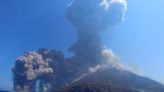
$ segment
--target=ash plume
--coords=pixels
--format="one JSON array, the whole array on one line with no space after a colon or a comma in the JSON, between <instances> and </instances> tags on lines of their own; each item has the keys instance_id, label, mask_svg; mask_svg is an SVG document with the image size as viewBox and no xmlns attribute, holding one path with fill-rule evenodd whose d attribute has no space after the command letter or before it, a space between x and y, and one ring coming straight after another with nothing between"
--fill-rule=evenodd
<instances>
[{"instance_id":1,"label":"ash plume","mask_svg":"<svg viewBox=\"0 0 164 92\"><path fill-rule=\"evenodd\" d=\"M115 55L111 49L104 48L102 52L103 61L100 63L99 63L96 65L92 67L89 67L87 72L85 73L84 73L78 77L73 80L72 83L76 82L82 79L87 76L97 72L98 71L103 70L109 68L114 68L112 67L119 69L123 69L122 65L118 62L118 58L116 54Z\"/></svg>"},{"instance_id":2,"label":"ash plume","mask_svg":"<svg viewBox=\"0 0 164 92\"><path fill-rule=\"evenodd\" d=\"M53 69L49 66L49 62L43 60L42 56L35 52L29 52L24 55L19 57L18 57L15 63L15 65L13 69L11 70L13 70L14 78L13 77L14 85L14 91L17 92L25 91L30 92L28 91L33 92L34 92L34 88L33 90L29 89L32 88L36 85L32 85L37 81L34 80L40 79L44 76L45 76L49 75L53 73Z\"/></svg>"},{"instance_id":3,"label":"ash plume","mask_svg":"<svg viewBox=\"0 0 164 92\"><path fill-rule=\"evenodd\" d=\"M67 16L68 20L73 24L78 31L77 32L78 36L78 40L69 48L69 52L70 51L74 53L73 59L70 61L78 62L80 66L81 69L75 69L80 73L84 72L83 73L87 71L91 67L101 66L105 65L102 63L107 62L109 66L110 64L111 66L120 67L119 64L120 63L115 62L116 60L115 61L116 58L111 49L104 49L103 46L104 46L102 42L101 43L100 33L104 31L109 27L111 27L117 25L122 21L124 20L125 13L127 10L127 1L125 0L75 0L71 2L68 7ZM83 77L83 74L77 74L77 78L82 75Z\"/></svg>"},{"instance_id":4,"label":"ash plume","mask_svg":"<svg viewBox=\"0 0 164 92\"><path fill-rule=\"evenodd\" d=\"M109 27L115 26L119 24L120 22L124 20L125 13L127 9L127 0L74 0L68 5L68 9L66 15L67 19L74 25L77 30L77 34L78 38L77 40L68 50L73 53L73 56L65 58L62 52L54 50L40 49L36 52L30 52L18 58L15 63L13 70L14 79L14 88L15 92L36 92L35 88L37 83L39 82L40 92L44 92L44 87L49 88L49 83L51 87L52 85L52 90L68 85L73 82L75 82L90 74L94 73L101 69L104 69L108 67L115 67L120 68L120 65L117 60L117 56L113 52L111 49L106 48L102 47L104 46L99 35Z\"/></svg>"},{"instance_id":5,"label":"ash plume","mask_svg":"<svg viewBox=\"0 0 164 92\"><path fill-rule=\"evenodd\" d=\"M82 31L88 30L87 34L84 35L87 35L90 31L94 31L94 34L97 31L101 31L110 26L114 26L121 22L123 19L124 21L125 13L127 10L127 1L125 0L74 0L69 6L68 8L67 15L68 18L72 23L78 30L78 31Z\"/></svg>"}]
</instances>

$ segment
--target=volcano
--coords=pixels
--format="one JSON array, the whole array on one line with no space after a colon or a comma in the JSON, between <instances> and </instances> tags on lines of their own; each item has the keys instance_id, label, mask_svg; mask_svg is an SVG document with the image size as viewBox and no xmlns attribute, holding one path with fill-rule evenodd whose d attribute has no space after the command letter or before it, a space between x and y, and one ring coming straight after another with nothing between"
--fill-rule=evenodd
<instances>
[{"instance_id":1,"label":"volcano","mask_svg":"<svg viewBox=\"0 0 164 92\"><path fill-rule=\"evenodd\" d=\"M119 69L112 67L114 68L110 68L98 70L98 71L89 75L88 75L80 80L65 87L55 92L164 92L164 85L161 84L148 78L140 76L128 71Z\"/></svg>"}]
</instances>

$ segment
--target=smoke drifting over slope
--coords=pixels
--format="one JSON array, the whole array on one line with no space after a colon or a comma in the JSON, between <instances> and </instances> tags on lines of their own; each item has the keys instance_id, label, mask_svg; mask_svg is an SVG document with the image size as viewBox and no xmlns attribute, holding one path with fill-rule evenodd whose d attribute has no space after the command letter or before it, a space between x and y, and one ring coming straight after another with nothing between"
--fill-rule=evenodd
<instances>
[{"instance_id":1,"label":"smoke drifting over slope","mask_svg":"<svg viewBox=\"0 0 164 92\"><path fill-rule=\"evenodd\" d=\"M103 52L102 50L102 55L103 61L99 63L96 63L98 64L92 67L89 67L87 72L82 74L82 75L76 78L72 81L72 83L76 82L82 79L87 76L92 74L100 70L103 70L109 68L110 67L111 68L115 67L113 68L122 69L123 68L121 64L118 62L118 58L117 57L113 52L111 49L106 49L104 48Z\"/></svg>"},{"instance_id":2,"label":"smoke drifting over slope","mask_svg":"<svg viewBox=\"0 0 164 92\"><path fill-rule=\"evenodd\" d=\"M103 69L106 67L115 67L119 68L120 66L118 62L117 63L117 58L115 54L113 53L111 49L108 49L103 47L104 45L101 41L99 34L105 30L106 28L117 25L119 23L124 20L124 16L127 9L127 1L125 0L74 0L68 6L67 17L69 21L73 24L78 31L77 32L78 38L77 40L69 49L70 52L74 53L72 57L66 58L64 56L61 52L57 52L54 50L41 49L37 52L32 52L28 53L25 55L18 58L13 69L14 81L14 86L15 92L21 92L20 90L18 91L16 90L21 88L24 90L36 85L36 84L38 80L40 81L41 89L45 88L47 84L47 82L50 83L53 88L58 88L69 84L69 83L77 81L89 74L93 73L99 70L99 69ZM26 92L36 92L36 90L32 90L30 89L31 90ZM42 78L46 76L48 78ZM41 92L44 90L40 91Z\"/></svg>"}]
</instances>

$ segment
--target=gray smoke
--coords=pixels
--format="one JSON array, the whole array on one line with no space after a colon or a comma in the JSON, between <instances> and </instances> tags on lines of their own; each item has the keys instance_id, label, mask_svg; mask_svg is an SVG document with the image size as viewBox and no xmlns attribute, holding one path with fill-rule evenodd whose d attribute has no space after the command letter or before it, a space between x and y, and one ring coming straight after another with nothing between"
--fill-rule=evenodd
<instances>
[{"instance_id":1,"label":"gray smoke","mask_svg":"<svg viewBox=\"0 0 164 92\"><path fill-rule=\"evenodd\" d=\"M49 66L49 62L44 60L43 60L42 56L35 52L29 52L24 55L19 57L18 57L15 63L15 66L13 67L14 81L14 90L18 90L15 92L19 92L23 90L29 92L29 91L34 92L28 88L31 88L36 85L31 84L37 82L34 80L40 79L44 76L45 76L49 75L53 73L53 69Z\"/></svg>"},{"instance_id":2,"label":"gray smoke","mask_svg":"<svg viewBox=\"0 0 164 92\"><path fill-rule=\"evenodd\" d=\"M83 60L83 62L88 62L88 59L94 66L96 64L94 63L100 62L102 58L102 54L101 54L103 50L101 40L99 35L101 31L103 31L108 27L117 25L119 23L124 20L124 16L127 9L127 1L125 0L75 0L71 2L68 7L67 16L68 20L77 28L78 32L78 38L77 42L72 45L69 50L75 54L75 55L78 59L82 58L86 58L87 60Z\"/></svg>"},{"instance_id":3,"label":"gray smoke","mask_svg":"<svg viewBox=\"0 0 164 92\"><path fill-rule=\"evenodd\" d=\"M114 26L116 25L123 20L124 20L125 13L127 10L127 1L125 0L75 0L73 1L72 1L68 8L68 10L67 14L68 18L76 28L80 31L86 31L84 30L93 31L101 31L110 26Z\"/></svg>"},{"instance_id":4,"label":"gray smoke","mask_svg":"<svg viewBox=\"0 0 164 92\"><path fill-rule=\"evenodd\" d=\"M79 72L75 74L75 80L81 79L83 77L87 75L86 70L87 72L89 68L92 72L96 71L101 68L109 66L119 67L120 69L120 65L117 61L117 57L113 54L112 50L104 48L102 47L104 46L99 35L101 31L102 32L108 28L119 24L120 22L124 20L125 13L127 9L127 1L125 0L73 0L68 6L67 17L70 22L76 27L78 36L78 40L71 46L69 50L74 53L74 58L73 56L71 61L80 63L78 64L80 68L75 69Z\"/></svg>"},{"instance_id":5,"label":"gray smoke","mask_svg":"<svg viewBox=\"0 0 164 92\"><path fill-rule=\"evenodd\" d=\"M118 62L118 58L117 55L115 55L111 49L104 48L102 52L103 61L100 63L99 63L96 65L92 67L89 67L88 71L85 73L84 73L78 77L73 80L72 83L76 82L82 79L87 76L97 72L97 71L102 70L109 68L112 68L123 69L123 66Z\"/></svg>"},{"instance_id":6,"label":"gray smoke","mask_svg":"<svg viewBox=\"0 0 164 92\"><path fill-rule=\"evenodd\" d=\"M73 0L68 6L67 14L67 18L75 27L78 31L77 32L78 38L76 42L69 48L69 51L73 53L73 57L65 58L61 51L42 49L38 50L38 52L30 52L20 57L16 60L15 65L13 69L14 81L14 86L15 92L36 92L35 88L38 81L39 81L39 87L40 87L42 91L38 92L43 92L43 90L49 88L49 84L54 88L59 88L68 85L73 82L75 82L83 78L88 75L96 72L101 69L105 69L109 67L117 67L118 69L122 66L118 63L117 58L117 56L113 53L111 49L103 48L104 44L103 44L99 35L101 31L102 32L109 27L111 27L117 25L122 21L124 20L125 13L127 9L127 1L125 0Z\"/></svg>"}]
</instances>

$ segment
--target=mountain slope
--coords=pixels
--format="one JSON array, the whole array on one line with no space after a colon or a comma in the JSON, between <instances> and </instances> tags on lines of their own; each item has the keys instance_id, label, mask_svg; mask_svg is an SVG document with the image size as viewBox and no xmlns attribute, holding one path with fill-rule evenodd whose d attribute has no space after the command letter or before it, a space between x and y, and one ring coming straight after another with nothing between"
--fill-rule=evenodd
<instances>
[{"instance_id":1,"label":"mountain slope","mask_svg":"<svg viewBox=\"0 0 164 92\"><path fill-rule=\"evenodd\" d=\"M142 77L134 74L128 71L122 70L115 68L107 68L109 69L98 70L98 71L87 76L80 80L75 83L73 83L70 85L56 92L164 92L164 87L163 85L148 78Z\"/></svg>"}]
</instances>

